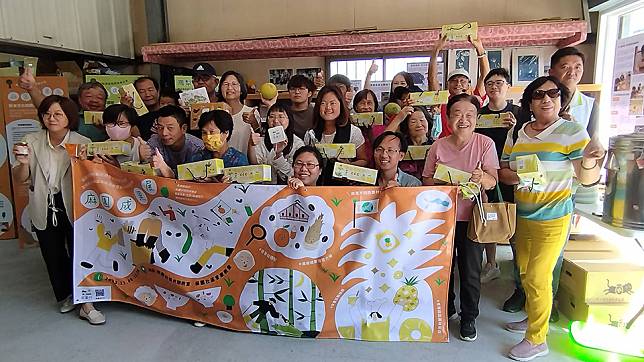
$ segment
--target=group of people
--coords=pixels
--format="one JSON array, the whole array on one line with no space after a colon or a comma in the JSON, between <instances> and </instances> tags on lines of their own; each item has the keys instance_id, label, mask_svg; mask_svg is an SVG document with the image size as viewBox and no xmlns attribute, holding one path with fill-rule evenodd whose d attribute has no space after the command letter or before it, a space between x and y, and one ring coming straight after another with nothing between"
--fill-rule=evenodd
<instances>
[{"instance_id":1,"label":"group of people","mask_svg":"<svg viewBox=\"0 0 644 362\"><path fill-rule=\"evenodd\" d=\"M189 114L170 92L160 92L157 80L142 76L133 83L149 112L139 117L132 107L132 95L123 95L121 103L105 107L107 92L99 82L84 83L79 89L78 102L81 111L103 111L103 125L86 125L75 103L65 96L43 96L29 71L22 75L19 85L30 92L44 130L26 136L27 152L18 145L14 147L16 179L31 184L30 212L57 301L62 302L60 312L72 311L72 195L70 162L64 144L109 140L130 142L132 154L115 157L97 154L95 161L118 165L124 161L149 162L161 177L175 177L180 164L215 158L223 159L225 168L259 163L272 166L272 182L298 189L318 185L345 185L349 182L332 177L333 164L340 162L378 170L377 186L385 188L445 184L434 176L439 164L471 173L470 181L484 191L500 187L504 200L517 203L516 235L511 241L514 253L516 290L503 309L514 313L526 307L527 319L506 325L509 331L525 333L525 338L510 350L509 357L524 362L548 353L546 339L563 249L569 233L575 186L597 183L605 152L598 141L590 138L596 124L594 100L576 89L583 73L584 55L573 47L559 49L551 58L550 75L537 78L525 88L519 106L507 100L511 77L505 68L491 69L481 41L470 40L478 55L480 77L473 86L469 72L459 68L448 73L449 103L436 107L415 106L408 95L418 89L407 72L398 73L392 80L392 101L399 104L401 111L385 118L385 124L362 128L352 123L352 113L380 112L377 96L369 88L369 78L378 68L371 67L364 89L354 94L348 77L336 74L322 83L297 74L288 80L289 103L261 98L266 117L244 103L249 91L242 75L230 70L218 77L209 63L197 63L193 69L194 88L205 87L211 102L225 102L224 109L202 113L195 129L190 129ZM477 338L475 321L479 313L481 282L499 275L494 246L484 246L469 239L466 232L475 202L458 197L453 260L448 307L449 319L460 318L460 338L470 342ZM544 165L547 182L539 187L524 187L516 171L517 156L536 154ZM320 143L354 143L357 154L352 159L323 157L316 145ZM437 41L428 69L430 90L438 90L436 55L441 51L447 39ZM503 127L476 129L477 117L483 114L503 114ZM105 323L105 316L90 303L82 304L79 314L93 324ZM403 160L409 146L430 145L425 160ZM272 144L266 130L280 125L285 130L286 140ZM455 268L459 269L460 313L456 313ZM221 176L200 181L231 182ZM496 193L489 193L489 201L498 201ZM488 262L483 266L484 249Z\"/></svg>"}]
</instances>

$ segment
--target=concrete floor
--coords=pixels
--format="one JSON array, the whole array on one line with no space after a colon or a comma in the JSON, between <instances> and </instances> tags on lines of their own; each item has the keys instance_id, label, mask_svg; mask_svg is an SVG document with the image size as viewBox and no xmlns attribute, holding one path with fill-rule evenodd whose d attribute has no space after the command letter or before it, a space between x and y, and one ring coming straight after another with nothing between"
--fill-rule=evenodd
<instances>
[{"instance_id":1,"label":"concrete floor","mask_svg":"<svg viewBox=\"0 0 644 362\"><path fill-rule=\"evenodd\" d=\"M505 322L521 319L525 314L508 314L498 308L512 291L510 251L508 246L499 246L498 255L502 270L502 277L482 287L481 314L477 321L478 339L474 342L464 342L458 339L458 321L450 322L451 342L442 344L393 342L382 343L341 340L313 340L268 336L227 331L211 327L195 328L189 322L120 303L103 303L98 306L107 316L107 324L102 326L92 326L78 317L76 312L59 314L48 280L44 264L37 248L19 250L16 240L0 241L0 294L0 360L5 362L14 361L223 361L420 361L503 361L509 348L521 340L522 336L504 331L502 327ZM550 354L538 361L611 361L628 360L620 356L585 349L571 342L565 329L568 323L565 319L550 328L549 336Z\"/></svg>"}]
</instances>

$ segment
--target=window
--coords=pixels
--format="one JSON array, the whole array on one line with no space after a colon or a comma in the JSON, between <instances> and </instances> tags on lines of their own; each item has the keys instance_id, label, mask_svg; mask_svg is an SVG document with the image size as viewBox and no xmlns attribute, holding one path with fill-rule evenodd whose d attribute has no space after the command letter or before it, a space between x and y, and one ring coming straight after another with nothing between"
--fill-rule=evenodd
<instances>
[{"instance_id":1,"label":"window","mask_svg":"<svg viewBox=\"0 0 644 362\"><path fill-rule=\"evenodd\" d=\"M624 15L620 16L620 39L626 38L631 36L644 33L644 6L642 8L635 10Z\"/></svg>"},{"instance_id":2,"label":"window","mask_svg":"<svg viewBox=\"0 0 644 362\"><path fill-rule=\"evenodd\" d=\"M428 56L410 56L406 57L386 56L370 59L340 59L330 61L329 68L330 72L329 76L336 74L342 74L347 76L357 85L359 81L359 88L363 88L363 83L369 69L373 60L378 66L378 70L371 78L372 81L390 81L398 73L402 71L411 72L416 82L421 88L426 89L427 85L427 65L430 59ZM438 57L438 73L439 81L443 75L443 62L442 57Z\"/></svg>"}]
</instances>

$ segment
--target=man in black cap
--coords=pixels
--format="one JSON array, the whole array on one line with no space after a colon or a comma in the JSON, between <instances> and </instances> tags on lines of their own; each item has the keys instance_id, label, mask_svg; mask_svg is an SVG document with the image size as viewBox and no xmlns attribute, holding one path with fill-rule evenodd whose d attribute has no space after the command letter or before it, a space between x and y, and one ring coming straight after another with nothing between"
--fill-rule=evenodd
<instances>
[{"instance_id":1,"label":"man in black cap","mask_svg":"<svg viewBox=\"0 0 644 362\"><path fill-rule=\"evenodd\" d=\"M211 103L218 102L218 98L215 91L219 82L218 78L216 76L215 70L213 66L208 63L198 63L193 66L192 82L195 89L205 87L209 96Z\"/></svg>"}]
</instances>

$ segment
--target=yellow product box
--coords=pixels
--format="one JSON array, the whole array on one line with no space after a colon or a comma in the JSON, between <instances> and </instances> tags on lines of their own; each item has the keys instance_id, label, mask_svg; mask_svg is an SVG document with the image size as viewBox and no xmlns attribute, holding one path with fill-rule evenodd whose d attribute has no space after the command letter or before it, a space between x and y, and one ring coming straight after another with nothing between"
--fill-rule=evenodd
<instances>
[{"instance_id":1,"label":"yellow product box","mask_svg":"<svg viewBox=\"0 0 644 362\"><path fill-rule=\"evenodd\" d=\"M104 142L91 142L87 144L87 154L91 156L96 154L109 155L129 155L131 152L132 145L125 141L106 141Z\"/></svg>"},{"instance_id":2,"label":"yellow product box","mask_svg":"<svg viewBox=\"0 0 644 362\"><path fill-rule=\"evenodd\" d=\"M85 111L84 110L83 115L84 124L93 125L102 125L103 123L103 112L91 111Z\"/></svg>"},{"instance_id":3,"label":"yellow product box","mask_svg":"<svg viewBox=\"0 0 644 362\"><path fill-rule=\"evenodd\" d=\"M476 124L476 128L504 128L503 119L505 119L510 112L504 112L497 114L482 114L478 116Z\"/></svg>"},{"instance_id":4,"label":"yellow product box","mask_svg":"<svg viewBox=\"0 0 644 362\"><path fill-rule=\"evenodd\" d=\"M335 158L346 158L350 159L356 157L356 149L355 144L351 143L317 143L316 146L324 158L330 159Z\"/></svg>"},{"instance_id":5,"label":"yellow product box","mask_svg":"<svg viewBox=\"0 0 644 362\"><path fill-rule=\"evenodd\" d=\"M415 102L412 104L415 106L431 106L436 105L447 104L449 99L449 91L445 90L440 91L434 91L416 92L410 93L410 99Z\"/></svg>"},{"instance_id":6,"label":"yellow product box","mask_svg":"<svg viewBox=\"0 0 644 362\"><path fill-rule=\"evenodd\" d=\"M377 181L378 170L367 168L344 163L340 162L336 162L333 171L333 177L341 179L346 179L363 183L375 185Z\"/></svg>"},{"instance_id":7,"label":"yellow product box","mask_svg":"<svg viewBox=\"0 0 644 362\"><path fill-rule=\"evenodd\" d=\"M120 168L125 171L128 172L145 175L153 176L156 174L154 170L149 163L141 164L131 161L130 161L120 163Z\"/></svg>"},{"instance_id":8,"label":"yellow product box","mask_svg":"<svg viewBox=\"0 0 644 362\"><path fill-rule=\"evenodd\" d=\"M356 113L351 115L352 123L357 126L361 126L368 127L375 125L383 125L383 112L368 112L366 113Z\"/></svg>"},{"instance_id":9,"label":"yellow product box","mask_svg":"<svg viewBox=\"0 0 644 362\"><path fill-rule=\"evenodd\" d=\"M617 250L617 249L614 245L607 241L599 239L595 239L593 240L569 240L564 249L567 252L603 252L605 253Z\"/></svg>"},{"instance_id":10,"label":"yellow product box","mask_svg":"<svg viewBox=\"0 0 644 362\"><path fill-rule=\"evenodd\" d=\"M588 304L603 303L628 303L636 293L640 292L640 289L644 287L644 266L633 264L626 261L617 259L572 261L564 258L559 285L566 287L576 297L581 301Z\"/></svg>"},{"instance_id":11,"label":"yellow product box","mask_svg":"<svg viewBox=\"0 0 644 362\"><path fill-rule=\"evenodd\" d=\"M190 129L194 130L198 129L198 121L202 114L214 110L226 110L222 104L224 102L218 102L216 103L195 103L190 106Z\"/></svg>"},{"instance_id":12,"label":"yellow product box","mask_svg":"<svg viewBox=\"0 0 644 362\"><path fill-rule=\"evenodd\" d=\"M248 166L243 166L227 168L224 168L223 172L225 176L228 176L233 182L240 183L270 182L272 180L271 171L271 165L250 165Z\"/></svg>"},{"instance_id":13,"label":"yellow product box","mask_svg":"<svg viewBox=\"0 0 644 362\"><path fill-rule=\"evenodd\" d=\"M622 259L620 252L616 249L608 251L569 251L567 248L564 252L564 258L572 262L579 262L595 260L599 260L612 261L616 262ZM570 244L572 240L567 243Z\"/></svg>"},{"instance_id":14,"label":"yellow product box","mask_svg":"<svg viewBox=\"0 0 644 362\"><path fill-rule=\"evenodd\" d=\"M622 328L634 315L637 310L632 311L630 305L625 303L619 304L587 304L578 298L566 287L560 287L557 296L559 310L571 321L587 321L590 319L597 323L609 325ZM635 321L634 326L636 329L638 325L644 325L644 319Z\"/></svg>"},{"instance_id":15,"label":"yellow product box","mask_svg":"<svg viewBox=\"0 0 644 362\"><path fill-rule=\"evenodd\" d=\"M122 94L124 93L128 95L133 98L133 107L139 116L141 116L149 112L147 108L140 97L139 93L138 93L133 84L130 83L122 86L120 93Z\"/></svg>"},{"instance_id":16,"label":"yellow product box","mask_svg":"<svg viewBox=\"0 0 644 362\"><path fill-rule=\"evenodd\" d=\"M224 163L222 159L216 159L212 159L177 165L178 179L181 180L193 180L202 179L222 174L224 171Z\"/></svg>"},{"instance_id":17,"label":"yellow product box","mask_svg":"<svg viewBox=\"0 0 644 362\"><path fill-rule=\"evenodd\" d=\"M427 153L430 147L430 145L423 145L419 146L408 146L408 149L404 156L403 160L425 160L427 155Z\"/></svg>"},{"instance_id":18,"label":"yellow product box","mask_svg":"<svg viewBox=\"0 0 644 362\"><path fill-rule=\"evenodd\" d=\"M521 180L525 184L531 184L542 185L546 183L545 170L541 162L535 153L529 155L517 156L516 161L517 174Z\"/></svg>"},{"instance_id":19,"label":"yellow product box","mask_svg":"<svg viewBox=\"0 0 644 362\"><path fill-rule=\"evenodd\" d=\"M437 164L436 170L433 178L455 185L457 184L469 182L472 174L443 164Z\"/></svg>"},{"instance_id":20,"label":"yellow product box","mask_svg":"<svg viewBox=\"0 0 644 362\"><path fill-rule=\"evenodd\" d=\"M468 22L466 23L461 23L455 24L443 25L441 31L441 36L447 36L447 40L452 41L467 41L468 36L471 36L473 40L478 38L478 22Z\"/></svg>"}]
</instances>

